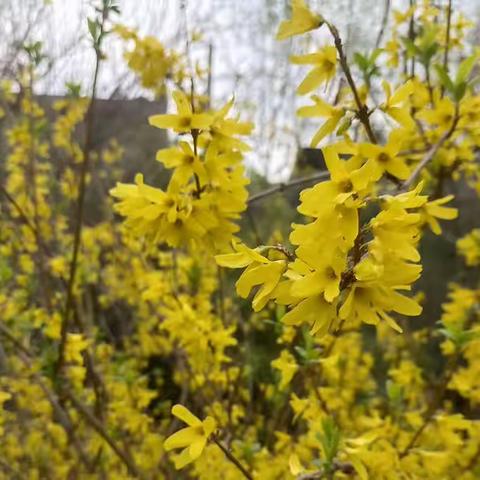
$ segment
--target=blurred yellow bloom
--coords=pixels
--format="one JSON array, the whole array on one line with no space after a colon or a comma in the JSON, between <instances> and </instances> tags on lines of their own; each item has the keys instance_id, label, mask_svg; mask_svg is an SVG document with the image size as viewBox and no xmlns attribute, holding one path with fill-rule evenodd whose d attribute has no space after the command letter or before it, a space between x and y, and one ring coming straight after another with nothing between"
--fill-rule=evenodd
<instances>
[{"instance_id":1,"label":"blurred yellow bloom","mask_svg":"<svg viewBox=\"0 0 480 480\"><path fill-rule=\"evenodd\" d=\"M428 224L432 231L437 235L441 234L442 230L440 224L437 219L452 220L458 217L458 210L455 208L442 206L454 198L452 194L432 201L424 204L420 212L422 219Z\"/></svg>"},{"instance_id":2,"label":"blurred yellow bloom","mask_svg":"<svg viewBox=\"0 0 480 480\"><path fill-rule=\"evenodd\" d=\"M281 379L279 385L279 389L282 390L286 388L299 368L292 354L286 350L282 350L280 356L275 360L271 362L272 367L280 371Z\"/></svg>"},{"instance_id":3,"label":"blurred yellow bloom","mask_svg":"<svg viewBox=\"0 0 480 480\"><path fill-rule=\"evenodd\" d=\"M150 116L148 120L151 125L158 128L165 129L171 128L179 133L188 132L194 130L200 130L208 128L213 123L213 118L210 114L202 113L193 113L192 107L191 103L186 94L179 90L172 93L177 109L177 114L162 114Z\"/></svg>"},{"instance_id":4,"label":"blurred yellow bloom","mask_svg":"<svg viewBox=\"0 0 480 480\"><path fill-rule=\"evenodd\" d=\"M461 255L465 256L465 261L468 266L473 266L480 265L480 229L473 229L473 230L462 238L457 241L457 248Z\"/></svg>"},{"instance_id":5,"label":"blurred yellow bloom","mask_svg":"<svg viewBox=\"0 0 480 480\"><path fill-rule=\"evenodd\" d=\"M410 107L408 103L409 96L413 93L414 85L412 81L408 81L392 93L390 84L386 81L382 81L382 85L386 96L386 99L384 103L380 105L380 109L404 127L407 128L411 128L415 126L415 123L412 118L410 112Z\"/></svg>"},{"instance_id":6,"label":"blurred yellow bloom","mask_svg":"<svg viewBox=\"0 0 480 480\"><path fill-rule=\"evenodd\" d=\"M277 32L276 39L279 40L283 40L295 35L301 34L315 29L322 25L323 19L321 16L310 11L303 0L292 0L291 6L292 10L292 17L288 20L282 21Z\"/></svg>"}]
</instances>

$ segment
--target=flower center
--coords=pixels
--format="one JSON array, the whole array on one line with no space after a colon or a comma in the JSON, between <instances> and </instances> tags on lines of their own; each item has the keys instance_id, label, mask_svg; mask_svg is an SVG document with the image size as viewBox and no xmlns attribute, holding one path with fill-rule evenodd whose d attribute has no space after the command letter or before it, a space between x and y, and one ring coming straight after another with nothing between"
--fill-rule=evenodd
<instances>
[{"instance_id":1,"label":"flower center","mask_svg":"<svg viewBox=\"0 0 480 480\"><path fill-rule=\"evenodd\" d=\"M337 278L337 276L335 270L330 266L326 268L326 275L328 279L332 280L336 280Z\"/></svg>"},{"instance_id":2,"label":"flower center","mask_svg":"<svg viewBox=\"0 0 480 480\"><path fill-rule=\"evenodd\" d=\"M185 117L181 117L179 121L179 125L180 127L185 128L190 127L191 123L191 117L187 117L189 116Z\"/></svg>"},{"instance_id":3,"label":"flower center","mask_svg":"<svg viewBox=\"0 0 480 480\"><path fill-rule=\"evenodd\" d=\"M378 155L377 160L381 163L386 163L390 160L390 156L386 153L384 152L382 152Z\"/></svg>"},{"instance_id":4,"label":"flower center","mask_svg":"<svg viewBox=\"0 0 480 480\"><path fill-rule=\"evenodd\" d=\"M341 192L347 193L351 192L353 189L353 185L351 181L349 180L345 180L339 183L339 188Z\"/></svg>"}]
</instances>

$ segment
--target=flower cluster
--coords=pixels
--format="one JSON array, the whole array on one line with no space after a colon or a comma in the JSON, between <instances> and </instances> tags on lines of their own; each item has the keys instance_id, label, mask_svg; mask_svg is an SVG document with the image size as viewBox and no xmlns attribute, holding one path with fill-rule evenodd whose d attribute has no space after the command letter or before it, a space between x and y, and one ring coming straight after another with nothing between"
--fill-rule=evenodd
<instances>
[{"instance_id":1,"label":"flower cluster","mask_svg":"<svg viewBox=\"0 0 480 480\"><path fill-rule=\"evenodd\" d=\"M227 245L238 228L234 221L246 207L247 191L245 187L248 183L242 163L242 151L248 150L248 146L236 135L248 135L253 125L228 116L233 100L218 111L199 113L183 91L177 91L172 94L177 108L177 114L163 114L150 117L150 124L158 128L170 128L179 134L188 134L192 142L180 141L177 146L157 151L157 159L165 168L173 170L168 186L165 190L144 184L142 175L138 175L135 184L118 184L110 193L119 200L115 209L127 219L127 225L139 235L154 243L166 243L172 247L182 246L199 247L217 250Z\"/></svg>"}]
</instances>

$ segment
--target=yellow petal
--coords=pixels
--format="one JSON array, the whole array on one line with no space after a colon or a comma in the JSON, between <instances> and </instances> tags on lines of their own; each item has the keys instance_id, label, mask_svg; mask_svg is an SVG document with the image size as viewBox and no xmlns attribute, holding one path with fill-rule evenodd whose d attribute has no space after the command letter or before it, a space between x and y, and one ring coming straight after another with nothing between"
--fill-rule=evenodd
<instances>
[{"instance_id":1,"label":"yellow petal","mask_svg":"<svg viewBox=\"0 0 480 480\"><path fill-rule=\"evenodd\" d=\"M148 120L149 124L155 127L163 129L178 129L181 125L181 119L178 115L170 114L161 114L157 115L149 116Z\"/></svg>"},{"instance_id":2,"label":"yellow petal","mask_svg":"<svg viewBox=\"0 0 480 480\"><path fill-rule=\"evenodd\" d=\"M172 93L172 96L176 104L178 113L181 116L190 116L192 113L191 103L189 99L183 91L177 90Z\"/></svg>"},{"instance_id":3,"label":"yellow petal","mask_svg":"<svg viewBox=\"0 0 480 480\"><path fill-rule=\"evenodd\" d=\"M311 70L306 76L297 89L297 93L300 95L305 95L316 89L320 85L324 82L327 78L325 70L321 67L318 67Z\"/></svg>"},{"instance_id":4,"label":"yellow petal","mask_svg":"<svg viewBox=\"0 0 480 480\"><path fill-rule=\"evenodd\" d=\"M187 427L176 432L167 438L164 443L164 447L167 452L173 449L185 447L190 445L191 443L199 438L198 430L194 427Z\"/></svg>"},{"instance_id":5,"label":"yellow petal","mask_svg":"<svg viewBox=\"0 0 480 480\"><path fill-rule=\"evenodd\" d=\"M411 316L415 316L419 315L422 311L422 307L414 300L396 292L392 292L392 293L389 297L389 299L392 303L391 309L395 311L404 315Z\"/></svg>"},{"instance_id":6,"label":"yellow petal","mask_svg":"<svg viewBox=\"0 0 480 480\"><path fill-rule=\"evenodd\" d=\"M174 464L176 469L179 470L181 469L193 461L189 453L189 448L185 448L180 454L173 457Z\"/></svg>"},{"instance_id":7,"label":"yellow petal","mask_svg":"<svg viewBox=\"0 0 480 480\"><path fill-rule=\"evenodd\" d=\"M191 460L195 460L200 456L202 452L205 447L207 441L206 437L200 437L191 444L189 448L189 453Z\"/></svg>"},{"instance_id":8,"label":"yellow petal","mask_svg":"<svg viewBox=\"0 0 480 480\"><path fill-rule=\"evenodd\" d=\"M200 419L190 412L187 408L179 404L175 404L171 410L172 414L190 426L201 426L202 423Z\"/></svg>"}]
</instances>

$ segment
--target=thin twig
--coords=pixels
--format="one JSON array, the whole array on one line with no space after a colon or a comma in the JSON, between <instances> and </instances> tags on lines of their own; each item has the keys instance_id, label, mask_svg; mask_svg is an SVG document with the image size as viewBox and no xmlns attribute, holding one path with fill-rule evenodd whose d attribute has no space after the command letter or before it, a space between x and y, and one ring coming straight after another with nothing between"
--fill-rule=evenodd
<instances>
[{"instance_id":1,"label":"thin twig","mask_svg":"<svg viewBox=\"0 0 480 480\"><path fill-rule=\"evenodd\" d=\"M433 160L438 151L451 136L454 132L458 123L459 117L459 107L456 103L455 109L455 113L454 118L450 127L440 138L428 151L424 157L419 163L411 174L409 178L401 185L399 189L403 191L407 190L413 183L419 175L424 168Z\"/></svg>"},{"instance_id":2,"label":"thin twig","mask_svg":"<svg viewBox=\"0 0 480 480\"><path fill-rule=\"evenodd\" d=\"M410 42L413 44L415 40L415 17L414 19L415 10L411 7L415 7L415 0L410 0L409 2L410 8L412 8L412 11L409 23L408 37ZM413 78L415 75L415 56L413 55L411 59L411 69L410 73L409 78Z\"/></svg>"},{"instance_id":3,"label":"thin twig","mask_svg":"<svg viewBox=\"0 0 480 480\"><path fill-rule=\"evenodd\" d=\"M37 239L37 233L35 227L26 214L22 208L16 201L13 197L6 189L3 185L0 184L0 191L16 210L18 214L27 226L32 232Z\"/></svg>"},{"instance_id":4,"label":"thin twig","mask_svg":"<svg viewBox=\"0 0 480 480\"><path fill-rule=\"evenodd\" d=\"M238 470L242 473L243 476L249 480L253 480L253 476L240 462L228 448L224 446L222 442L214 435L212 438L214 442L222 451L230 462L236 466Z\"/></svg>"},{"instance_id":5,"label":"thin twig","mask_svg":"<svg viewBox=\"0 0 480 480\"><path fill-rule=\"evenodd\" d=\"M330 174L328 171L323 171L307 177L303 177L291 180L290 181L277 184L265 190L251 196L248 200L248 204L249 206L254 203L276 193L281 192L293 187L301 185L306 184L319 180L324 180L328 178Z\"/></svg>"},{"instance_id":6,"label":"thin twig","mask_svg":"<svg viewBox=\"0 0 480 480\"><path fill-rule=\"evenodd\" d=\"M101 45L101 39L103 38L104 26L108 16L108 8L105 6L102 12L102 20L100 24L100 34L98 44L94 44L96 56L95 66L91 96L85 120L86 125L84 146L83 151L83 161L81 166L78 197L77 202L76 221L74 235L73 251L69 271L66 302L63 315L61 327L61 336L58 351L58 358L55 366L56 374L61 371L64 361L64 355L68 329L70 313L74 303L74 288L78 263L78 258L81 242L81 236L83 224L86 187L86 181L89 170L91 154L93 144L94 112L99 71L102 58Z\"/></svg>"},{"instance_id":7,"label":"thin twig","mask_svg":"<svg viewBox=\"0 0 480 480\"><path fill-rule=\"evenodd\" d=\"M334 39L335 46L339 55L340 64L347 80L347 82L353 94L357 108L357 116L359 120L363 125L366 131L368 137L371 143L378 143L370 123L368 108L362 101L352 75L350 69L338 29L327 21L326 23Z\"/></svg>"},{"instance_id":8,"label":"thin twig","mask_svg":"<svg viewBox=\"0 0 480 480\"><path fill-rule=\"evenodd\" d=\"M448 72L448 63L449 55L450 39L451 27L452 5L452 0L448 0L447 13L446 38L445 36L445 48L443 62L444 71ZM441 89L441 95L443 98L445 88L442 84Z\"/></svg>"},{"instance_id":9,"label":"thin twig","mask_svg":"<svg viewBox=\"0 0 480 480\"><path fill-rule=\"evenodd\" d=\"M378 33L377 38L375 44L375 48L379 48L382 39L387 25L391 6L391 0L385 0L385 7L384 12L381 23L381 27Z\"/></svg>"},{"instance_id":10,"label":"thin twig","mask_svg":"<svg viewBox=\"0 0 480 480\"><path fill-rule=\"evenodd\" d=\"M451 27L452 5L452 0L448 0L447 13L447 22L446 29L445 48L443 61L443 65L444 69L448 71L448 64L450 40Z\"/></svg>"}]
</instances>

